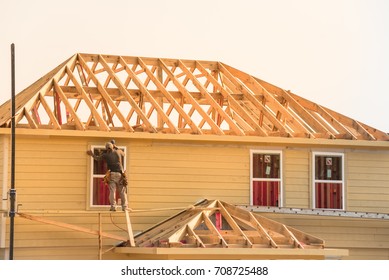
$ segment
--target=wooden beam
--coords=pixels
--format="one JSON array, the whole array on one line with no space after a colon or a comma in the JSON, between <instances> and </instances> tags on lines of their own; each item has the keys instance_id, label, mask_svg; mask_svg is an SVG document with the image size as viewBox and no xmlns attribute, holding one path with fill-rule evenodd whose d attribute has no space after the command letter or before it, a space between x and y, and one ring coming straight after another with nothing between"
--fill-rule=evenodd
<instances>
[{"instance_id":1,"label":"wooden beam","mask_svg":"<svg viewBox=\"0 0 389 280\"><path fill-rule=\"evenodd\" d=\"M131 247L135 247L134 234L133 235L132 224L130 218L130 216L128 210L125 210L125 215L126 219L127 229L129 243Z\"/></svg>"},{"instance_id":2,"label":"wooden beam","mask_svg":"<svg viewBox=\"0 0 389 280\"><path fill-rule=\"evenodd\" d=\"M250 222L253 223L253 224L260 235L266 237L269 242L270 245L275 248L278 248L278 246L277 244L271 237L267 232L266 230L256 218L251 212L249 212L250 216Z\"/></svg>"},{"instance_id":3,"label":"wooden beam","mask_svg":"<svg viewBox=\"0 0 389 280\"><path fill-rule=\"evenodd\" d=\"M147 128L152 132L157 132L157 131L153 126L140 107L136 103L122 83L119 78L115 75L114 71L110 68L108 64L100 54L99 57L99 61L107 72L112 78L113 81L120 91L125 97L139 117L140 117Z\"/></svg>"},{"instance_id":4,"label":"wooden beam","mask_svg":"<svg viewBox=\"0 0 389 280\"><path fill-rule=\"evenodd\" d=\"M193 229L197 227L201 222L202 213L201 212L196 215L197 216L191 217L191 218L188 222L184 223L180 228L176 229L174 233L168 237L168 241L171 242L181 242L181 241L187 233L187 229L189 228Z\"/></svg>"},{"instance_id":5,"label":"wooden beam","mask_svg":"<svg viewBox=\"0 0 389 280\"><path fill-rule=\"evenodd\" d=\"M191 71L189 71L186 67L182 62L183 61L178 60L178 64L186 75L193 83L199 90L208 102L209 105L218 112L218 113L229 125L232 130L238 135L244 135L244 133L236 124L230 117L212 97L204 87L198 80Z\"/></svg>"},{"instance_id":6,"label":"wooden beam","mask_svg":"<svg viewBox=\"0 0 389 280\"><path fill-rule=\"evenodd\" d=\"M41 103L49 117L51 122L53 125L55 129L61 129L61 127L54 114L49 106L46 101L43 95L41 94L39 94L39 99Z\"/></svg>"},{"instance_id":7,"label":"wooden beam","mask_svg":"<svg viewBox=\"0 0 389 280\"><path fill-rule=\"evenodd\" d=\"M242 237L246 240L246 244L248 247L252 247L253 245L251 241L249 239L240 228L238 225L229 213L225 208L221 202L219 201L217 205L219 208L220 206L220 211L225 220L228 222L231 227L232 227L233 231Z\"/></svg>"},{"instance_id":8,"label":"wooden beam","mask_svg":"<svg viewBox=\"0 0 389 280\"><path fill-rule=\"evenodd\" d=\"M362 124L355 120L345 116L341 114L327 108L323 107L324 108L337 120L343 124L356 130L356 132L360 135L356 135L357 139L372 140L376 140L376 139ZM389 140L389 136L385 135L387 136L382 137L382 134L380 138L385 140Z\"/></svg>"},{"instance_id":9,"label":"wooden beam","mask_svg":"<svg viewBox=\"0 0 389 280\"><path fill-rule=\"evenodd\" d=\"M212 120L198 103L190 94L189 92L181 82L177 80L173 73L169 70L167 66L161 58L160 60L161 66L163 69L167 74L175 85L189 102L197 111L201 116L210 126L213 132L219 135L224 135L224 133L222 129Z\"/></svg>"},{"instance_id":10,"label":"wooden beam","mask_svg":"<svg viewBox=\"0 0 389 280\"><path fill-rule=\"evenodd\" d=\"M103 250L102 252L103 247L102 228L102 214L100 213L98 213L98 230L99 228L98 234L98 238L99 250L98 259L101 260L102 260Z\"/></svg>"},{"instance_id":11,"label":"wooden beam","mask_svg":"<svg viewBox=\"0 0 389 280\"><path fill-rule=\"evenodd\" d=\"M31 128L36 129L38 128L38 126L34 120L29 113L30 112L27 112L26 108L24 108L22 114L21 112L21 116L25 116Z\"/></svg>"},{"instance_id":12,"label":"wooden beam","mask_svg":"<svg viewBox=\"0 0 389 280\"><path fill-rule=\"evenodd\" d=\"M75 122L77 128L81 130L85 130L85 128L81 121L74 110L72 106L67 99L62 90L58 84L58 83L55 78L53 81L54 87L53 87L56 92L59 96L61 100L64 104L65 106L72 116Z\"/></svg>"},{"instance_id":13,"label":"wooden beam","mask_svg":"<svg viewBox=\"0 0 389 280\"><path fill-rule=\"evenodd\" d=\"M110 131L110 129L99 113L96 109L93 103L90 99L90 98L86 93L82 86L79 83L73 74L68 67L66 67L66 71L71 80L76 87L78 91L82 96L85 103L86 103L90 110L94 118L98 123L101 130L106 131Z\"/></svg>"},{"instance_id":14,"label":"wooden beam","mask_svg":"<svg viewBox=\"0 0 389 280\"><path fill-rule=\"evenodd\" d=\"M220 241L221 241L222 247L227 248L230 246L228 244L223 237L212 222L209 218L209 214L206 214L206 211L203 211L203 218L204 222L208 228L213 234L217 235Z\"/></svg>"},{"instance_id":15,"label":"wooden beam","mask_svg":"<svg viewBox=\"0 0 389 280\"><path fill-rule=\"evenodd\" d=\"M244 121L247 125L252 127L252 129L258 132L262 136L267 136L267 135L266 131L262 129L259 125L244 109L238 102L231 94L231 93L227 91L225 87L218 82L215 78L215 77L210 74L201 63L197 62L197 67L202 74L204 74L208 80L212 83L215 88L220 88L222 95L227 101L230 106L230 108L237 112L238 112L239 117L235 116L233 117L239 120Z\"/></svg>"},{"instance_id":16,"label":"wooden beam","mask_svg":"<svg viewBox=\"0 0 389 280\"><path fill-rule=\"evenodd\" d=\"M248 91L243 83L242 85L240 81L234 76L232 74L222 63L219 63L219 68L220 67L221 71L236 87L240 89L246 99L252 103L265 117L269 119L275 128L282 133L287 133L285 126L276 117L268 108L257 99L256 98L253 93Z\"/></svg>"},{"instance_id":17,"label":"wooden beam","mask_svg":"<svg viewBox=\"0 0 389 280\"><path fill-rule=\"evenodd\" d=\"M97 78L94 74L92 70L88 67L86 63L80 55L79 57L79 61L83 68L85 69L88 74L88 78L92 79L96 86L98 91L101 95L102 96L105 103L104 104L108 103L110 107L111 107L113 112L118 118L122 124L124 128L128 131L133 132L134 130L123 115L112 99L110 95ZM108 111L108 105L107 107L106 105L107 109Z\"/></svg>"},{"instance_id":18,"label":"wooden beam","mask_svg":"<svg viewBox=\"0 0 389 280\"><path fill-rule=\"evenodd\" d=\"M34 221L51 225L68 229L88 234L99 235L100 232L97 230L93 230L86 228L69 224L61 222L51 220L42 218L40 217L34 216L27 214L18 212L17 214L21 217L27 219ZM113 234L101 232L101 235L104 237L114 239L116 240L127 241L127 239Z\"/></svg>"},{"instance_id":19,"label":"wooden beam","mask_svg":"<svg viewBox=\"0 0 389 280\"><path fill-rule=\"evenodd\" d=\"M194 133L198 134L202 134L201 130L193 121L188 115L183 108L163 85L161 81L154 76L143 61L143 60L139 58L139 64L148 76L153 82L156 86L170 103L172 107L170 108L174 108L178 112L180 117L184 119ZM158 73L160 73L158 75L162 77L162 69L161 67L157 68L160 69ZM178 127L180 127L180 121L178 121Z\"/></svg>"},{"instance_id":20,"label":"wooden beam","mask_svg":"<svg viewBox=\"0 0 389 280\"><path fill-rule=\"evenodd\" d=\"M132 79L135 84L141 91L144 95L146 95L152 105L156 110L158 114L166 124L167 124L173 134L174 133L178 134L180 133L169 118L165 113L163 109L160 105L153 97L150 93L147 88L140 80L132 70L125 64L126 62L122 59L124 58L119 57L119 61L123 66L125 70Z\"/></svg>"},{"instance_id":21,"label":"wooden beam","mask_svg":"<svg viewBox=\"0 0 389 280\"><path fill-rule=\"evenodd\" d=\"M206 248L205 244L203 242L199 236L193 231L195 230L190 227L188 225L187 228L188 235L194 237L197 243L198 248L199 247Z\"/></svg>"}]
</instances>

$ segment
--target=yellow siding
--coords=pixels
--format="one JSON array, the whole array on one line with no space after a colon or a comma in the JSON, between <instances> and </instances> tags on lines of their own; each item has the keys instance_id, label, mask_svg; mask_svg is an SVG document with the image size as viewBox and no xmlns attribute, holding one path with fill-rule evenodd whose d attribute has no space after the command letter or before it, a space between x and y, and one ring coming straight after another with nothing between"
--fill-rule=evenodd
<instances>
[{"instance_id":1,"label":"yellow siding","mask_svg":"<svg viewBox=\"0 0 389 280\"><path fill-rule=\"evenodd\" d=\"M190 204L202 198L219 199L229 202L248 203L249 167L249 156L246 149L211 146L193 146L187 145L171 146L154 144L150 145L144 145L140 143L135 143L130 146L129 157L130 164L129 166L131 183L130 190L130 197L132 205L136 208L147 206L152 208L177 206Z\"/></svg>"},{"instance_id":2,"label":"yellow siding","mask_svg":"<svg viewBox=\"0 0 389 280\"><path fill-rule=\"evenodd\" d=\"M362 219L358 218L332 217L305 215L262 213L262 215L275 220L286 224L325 240L325 246L328 248L349 249L349 256L344 259L371 259L375 260L380 259L388 259L389 255L389 220Z\"/></svg>"},{"instance_id":3,"label":"yellow siding","mask_svg":"<svg viewBox=\"0 0 389 280\"><path fill-rule=\"evenodd\" d=\"M310 175L309 171L310 161L310 153L306 150L285 150L284 155L284 199L284 207L289 207L306 208L310 207Z\"/></svg>"},{"instance_id":4,"label":"yellow siding","mask_svg":"<svg viewBox=\"0 0 389 280\"><path fill-rule=\"evenodd\" d=\"M356 151L347 153L347 202L347 210L352 211L363 211L370 212L389 213L389 154L386 152L354 152Z\"/></svg>"},{"instance_id":5,"label":"yellow siding","mask_svg":"<svg viewBox=\"0 0 389 280\"><path fill-rule=\"evenodd\" d=\"M3 162L4 154L3 147L5 139L3 138L6 136L2 136L1 138L0 136L0 195L2 195L3 189L3 182L4 184L3 177Z\"/></svg>"},{"instance_id":6,"label":"yellow siding","mask_svg":"<svg viewBox=\"0 0 389 280\"><path fill-rule=\"evenodd\" d=\"M79 139L65 138L25 138L17 137L16 170L16 183L18 203L22 203L21 209L35 210L40 209L44 209L78 210L86 208L86 181L87 163L85 151L87 147L86 142Z\"/></svg>"},{"instance_id":7,"label":"yellow siding","mask_svg":"<svg viewBox=\"0 0 389 280\"><path fill-rule=\"evenodd\" d=\"M186 207L203 198L221 200L234 204L249 204L250 194L250 149L261 150L263 146L205 142L200 145L192 142L159 141L154 139L142 140L131 138L117 139L117 144L127 148L127 167L129 178L129 207L137 210L179 207ZM17 140L16 175L17 200L20 212L51 210L85 211L85 214L72 215L68 214L54 215L44 214L45 218L91 229L98 230L97 213L89 209L89 194L90 159L86 154L86 150L92 145L103 145L108 139L95 137L19 136ZM96 259L98 255L98 240L96 236L31 221L16 217L15 259ZM387 171L389 167L389 153L347 151L345 155L347 210L358 211L389 212L389 176ZM350 222L344 220L337 224L329 218L295 216L291 225L298 225L300 229L324 239L329 247L356 246L351 253L351 258L385 258L388 254L389 242L386 238L388 226L385 222L383 228L379 225L369 226L366 234L354 235L353 231L365 231L364 224L353 222L353 226L345 226ZM285 207L307 208L311 207L311 149L302 147L296 148L290 147L283 150L283 181L284 185L283 200ZM134 231L139 232L172 215L179 210L167 210L136 213L131 215ZM103 231L126 237L124 229L126 225L124 215L118 212L110 217L108 211L102 222ZM120 241L103 238L104 250ZM108 253L103 258L117 258L115 254ZM366 245L357 247L358 242ZM384 232L379 235L373 231Z\"/></svg>"},{"instance_id":8,"label":"yellow siding","mask_svg":"<svg viewBox=\"0 0 389 280\"><path fill-rule=\"evenodd\" d=\"M9 181L7 176L8 174L8 155L6 150L8 145L8 137L3 134L0 138L0 193L1 199L0 206L0 210L5 212L0 212L0 259L6 258L5 253L6 255L5 247L7 246L6 242L6 235L7 207L8 203L7 198L7 194L9 186Z\"/></svg>"},{"instance_id":9,"label":"yellow siding","mask_svg":"<svg viewBox=\"0 0 389 280\"><path fill-rule=\"evenodd\" d=\"M129 207L136 209L149 209L179 207L186 207L203 198L224 200L230 202L245 204L249 203L249 149L245 148L211 145L192 145L188 144L174 145L152 141L131 140L117 141L118 145L127 147L127 168L129 175ZM88 210L89 159L85 153L90 145L102 145L106 140L91 138L41 137L17 137L16 170L16 183L19 211L28 213L43 210ZM27 220L17 217L16 224L15 259L28 259L29 249L41 248L33 257L37 259L51 258L49 254L54 254L57 259L72 258L65 249L61 257L59 251L53 251L53 247L73 247L84 252L94 248L95 254L86 256L74 254L76 259L88 258L93 259L97 257L98 240L96 236ZM178 210L156 211L132 214L133 230L137 232L147 228L177 212ZM53 215L45 214L44 217L48 219L97 230L97 215ZM115 214L115 219L104 219L103 224L103 231L125 236L125 215ZM104 246L112 246L120 241L104 239Z\"/></svg>"},{"instance_id":10,"label":"yellow siding","mask_svg":"<svg viewBox=\"0 0 389 280\"><path fill-rule=\"evenodd\" d=\"M231 202L245 204L249 203L249 153L247 149L239 148L220 147L212 145L173 145L143 141L134 141L129 144L129 170L130 174L129 195L129 207L136 209L149 209L173 207L186 207L204 198L225 200L227 202ZM148 213L152 216L149 220L137 219L143 224L134 224L134 230L142 230L161 220L162 215L172 215L171 211L166 213L154 212Z\"/></svg>"}]
</instances>

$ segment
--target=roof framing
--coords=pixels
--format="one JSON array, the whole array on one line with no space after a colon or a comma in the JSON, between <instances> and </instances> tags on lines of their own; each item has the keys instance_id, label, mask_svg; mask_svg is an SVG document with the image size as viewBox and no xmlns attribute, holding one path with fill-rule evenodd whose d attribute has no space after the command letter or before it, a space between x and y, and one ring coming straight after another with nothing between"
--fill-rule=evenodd
<instances>
[{"instance_id":1,"label":"roof framing","mask_svg":"<svg viewBox=\"0 0 389 280\"><path fill-rule=\"evenodd\" d=\"M252 259L310 259L339 258L348 254L348 250L325 248L323 240L293 228L257 214L219 200L209 200L205 199L150 228L134 236L135 243L126 242L114 249L114 253L123 253L134 259Z\"/></svg>"},{"instance_id":2,"label":"roof framing","mask_svg":"<svg viewBox=\"0 0 389 280\"><path fill-rule=\"evenodd\" d=\"M389 140L388 134L383 132L268 83L221 62L107 55L95 54L76 54L21 92L16 97L16 124L18 128L66 130L85 130L166 133L173 134L196 134L268 136L366 140ZM9 101L0 106L0 127L11 127L10 106Z\"/></svg>"},{"instance_id":3,"label":"roof framing","mask_svg":"<svg viewBox=\"0 0 389 280\"><path fill-rule=\"evenodd\" d=\"M187 209L143 232L134 236L135 243L135 247L150 247L211 248L268 248L313 249L324 249L324 240L305 233L293 228L269 219L257 214L219 200L203 200L192 207ZM128 247L134 247L132 244Z\"/></svg>"}]
</instances>

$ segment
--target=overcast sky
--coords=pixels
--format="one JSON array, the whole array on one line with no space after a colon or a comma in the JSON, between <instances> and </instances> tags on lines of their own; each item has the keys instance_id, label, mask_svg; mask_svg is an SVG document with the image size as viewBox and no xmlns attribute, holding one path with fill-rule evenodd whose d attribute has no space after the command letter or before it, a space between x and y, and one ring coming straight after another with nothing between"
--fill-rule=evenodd
<instances>
[{"instance_id":1,"label":"overcast sky","mask_svg":"<svg viewBox=\"0 0 389 280\"><path fill-rule=\"evenodd\" d=\"M64 1L48 0L0 0L0 105L11 97L10 64L10 45L15 42L16 54L16 91L19 92L71 56L78 52L136 56L212 60L221 61L257 77L378 129L389 132L389 91L387 83L389 79L389 0L262 0L189 0L105 0L68 0Z\"/></svg>"}]
</instances>

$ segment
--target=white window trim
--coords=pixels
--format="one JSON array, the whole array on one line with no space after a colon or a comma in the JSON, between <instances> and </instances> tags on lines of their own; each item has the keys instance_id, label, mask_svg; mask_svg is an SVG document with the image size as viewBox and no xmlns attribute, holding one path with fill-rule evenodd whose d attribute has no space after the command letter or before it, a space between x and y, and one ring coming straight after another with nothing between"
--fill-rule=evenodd
<instances>
[{"instance_id":1,"label":"white window trim","mask_svg":"<svg viewBox=\"0 0 389 280\"><path fill-rule=\"evenodd\" d=\"M312 152L312 187L311 185L312 193L312 207L315 209L320 209L339 210L345 210L345 179L344 158L344 153L334 152ZM324 208L316 208L316 201L315 184L316 182L321 183L342 183L342 208L340 209ZM342 160L341 169L342 167L342 180L316 180L315 177L315 168L316 170L315 161L315 157L317 156L340 156Z\"/></svg>"},{"instance_id":2,"label":"white window trim","mask_svg":"<svg viewBox=\"0 0 389 280\"><path fill-rule=\"evenodd\" d=\"M93 178L103 178L105 174L95 175L93 173L93 161L94 161L93 157L90 157L89 176L90 176L89 181L89 208L99 208L103 207L106 208L111 206L109 205L93 205ZM118 148L123 150L125 154L125 156L123 164L123 170L126 170L126 166L127 156L126 147L124 146L117 146ZM101 145L91 145L91 148L92 152L96 149L105 149L105 146Z\"/></svg>"},{"instance_id":3,"label":"white window trim","mask_svg":"<svg viewBox=\"0 0 389 280\"><path fill-rule=\"evenodd\" d=\"M283 205L283 155L282 150L250 150L250 205L253 205L253 195L252 197L253 189L253 182L261 180L262 181L276 182L280 182L279 199L279 203L278 207L282 207ZM263 178L259 179L253 177L253 155L256 154L261 154L280 155L280 179L268 178Z\"/></svg>"}]
</instances>

